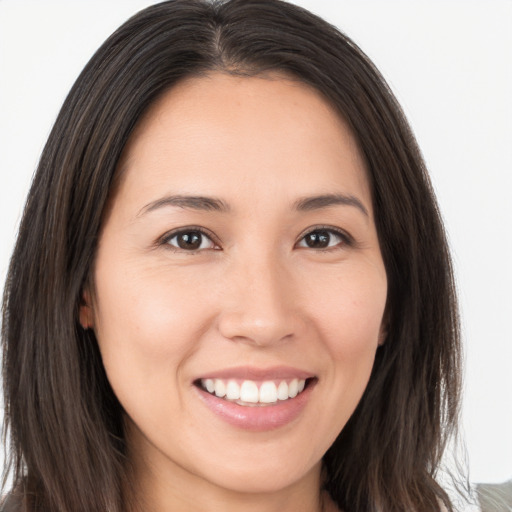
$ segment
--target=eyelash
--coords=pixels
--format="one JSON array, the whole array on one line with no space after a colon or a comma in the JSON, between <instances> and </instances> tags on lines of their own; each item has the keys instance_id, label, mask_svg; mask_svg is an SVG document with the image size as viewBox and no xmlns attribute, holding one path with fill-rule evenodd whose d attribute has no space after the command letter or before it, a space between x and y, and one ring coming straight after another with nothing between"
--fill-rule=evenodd
<instances>
[{"instance_id":1,"label":"eyelash","mask_svg":"<svg viewBox=\"0 0 512 512\"><path fill-rule=\"evenodd\" d=\"M334 235L342 241L333 246L329 246L324 248L319 248L315 249L311 247L303 246L300 248L308 249L312 249L318 252L328 252L332 251L337 250L344 247L352 247L355 245L355 241L352 236L338 228L331 226L316 226L313 228L309 228L302 234L300 236L296 246L301 242L304 241L307 236L316 233L327 232L330 236Z\"/></svg>"},{"instance_id":2,"label":"eyelash","mask_svg":"<svg viewBox=\"0 0 512 512\"><path fill-rule=\"evenodd\" d=\"M194 254L203 250L221 250L215 236L210 232L199 226L189 226L191 227L182 228L170 232L166 234L159 240L158 245L164 245L176 252L182 252ZM317 252L328 252L339 249L339 246L346 247L351 247L355 245L354 239L348 234L340 229L329 226L315 226L314 228L310 228L301 235L295 245L297 247L307 249L311 249ZM179 236L190 234L197 234L209 240L216 247L204 248L187 249L171 245L170 241ZM322 248L315 248L305 245L299 247L299 243L303 242L307 236L316 233L323 233L328 233L331 238L333 235L342 241L333 246L329 246ZM202 245L204 240L199 244Z\"/></svg>"},{"instance_id":3,"label":"eyelash","mask_svg":"<svg viewBox=\"0 0 512 512\"><path fill-rule=\"evenodd\" d=\"M200 247L196 249L186 249L171 245L170 241L179 236L194 233L198 234L202 237L206 238L217 247L208 248L208 250L219 250L220 248L215 236L210 232L204 228L197 226L190 226L185 228L181 228L170 232L166 234L159 240L158 245L164 245L176 252L183 252L193 254L205 249ZM202 244L204 240L200 243Z\"/></svg>"}]
</instances>

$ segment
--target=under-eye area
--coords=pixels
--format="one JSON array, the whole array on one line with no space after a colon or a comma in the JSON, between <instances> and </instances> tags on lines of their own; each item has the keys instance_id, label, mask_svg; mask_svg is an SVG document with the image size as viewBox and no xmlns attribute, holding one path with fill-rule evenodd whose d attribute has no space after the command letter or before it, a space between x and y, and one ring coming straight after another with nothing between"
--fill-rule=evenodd
<instances>
[{"instance_id":1,"label":"under-eye area","mask_svg":"<svg viewBox=\"0 0 512 512\"><path fill-rule=\"evenodd\" d=\"M208 393L224 400L231 401L244 406L258 406L275 405L287 400L292 399L301 394L304 390L313 386L319 380L315 377L303 379L296 378L260 381L233 379L197 379L194 383L195 386Z\"/></svg>"}]
</instances>

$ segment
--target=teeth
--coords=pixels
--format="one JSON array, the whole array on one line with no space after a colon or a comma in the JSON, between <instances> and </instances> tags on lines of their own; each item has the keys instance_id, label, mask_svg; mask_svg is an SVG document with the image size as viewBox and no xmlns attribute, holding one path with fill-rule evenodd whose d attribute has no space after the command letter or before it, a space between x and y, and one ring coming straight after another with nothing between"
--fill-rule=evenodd
<instances>
[{"instance_id":1,"label":"teeth","mask_svg":"<svg viewBox=\"0 0 512 512\"><path fill-rule=\"evenodd\" d=\"M277 388L274 382L268 381L262 384L259 391L259 401L262 403L272 403L277 402Z\"/></svg>"},{"instance_id":2,"label":"teeth","mask_svg":"<svg viewBox=\"0 0 512 512\"><path fill-rule=\"evenodd\" d=\"M214 389L215 395L222 398L226 395L226 387L225 382L219 379L215 379L214 384Z\"/></svg>"},{"instance_id":3,"label":"teeth","mask_svg":"<svg viewBox=\"0 0 512 512\"><path fill-rule=\"evenodd\" d=\"M227 385L226 392L226 397L231 400L236 400L240 399L240 387L236 381L230 380Z\"/></svg>"},{"instance_id":4,"label":"teeth","mask_svg":"<svg viewBox=\"0 0 512 512\"><path fill-rule=\"evenodd\" d=\"M242 384L240 391L240 399L244 402L253 403L257 403L259 400L259 391L256 382L246 380Z\"/></svg>"},{"instance_id":5,"label":"teeth","mask_svg":"<svg viewBox=\"0 0 512 512\"><path fill-rule=\"evenodd\" d=\"M208 392L213 393L214 393L215 389L215 387L214 383L212 379L206 379L204 382L204 386Z\"/></svg>"},{"instance_id":6,"label":"teeth","mask_svg":"<svg viewBox=\"0 0 512 512\"><path fill-rule=\"evenodd\" d=\"M297 396L298 392L298 381L297 379L293 379L290 383L288 387L288 393L290 398L293 398Z\"/></svg>"},{"instance_id":7,"label":"teeth","mask_svg":"<svg viewBox=\"0 0 512 512\"><path fill-rule=\"evenodd\" d=\"M250 380L244 380L240 386L236 380L225 381L221 379L203 379L201 382L202 387L212 394L214 394L218 397L241 402L248 404L270 404L296 397L300 393L305 389L305 379L294 379L289 382L281 381L278 385L273 381L263 381L258 388L258 383Z\"/></svg>"},{"instance_id":8,"label":"teeth","mask_svg":"<svg viewBox=\"0 0 512 512\"><path fill-rule=\"evenodd\" d=\"M289 398L288 391L288 384L284 381L282 381L279 385L278 389L277 390L277 398L280 400L286 400Z\"/></svg>"}]
</instances>

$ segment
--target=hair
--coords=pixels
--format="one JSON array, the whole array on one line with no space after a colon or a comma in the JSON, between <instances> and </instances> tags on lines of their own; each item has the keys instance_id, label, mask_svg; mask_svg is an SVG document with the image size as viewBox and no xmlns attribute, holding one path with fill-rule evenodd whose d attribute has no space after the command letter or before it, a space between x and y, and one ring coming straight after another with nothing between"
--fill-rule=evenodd
<instances>
[{"instance_id":1,"label":"hair","mask_svg":"<svg viewBox=\"0 0 512 512\"><path fill-rule=\"evenodd\" d=\"M456 431L460 381L459 326L451 263L442 222L420 150L398 103L380 73L356 44L328 23L301 8L278 0L236 0L213 2L198 0L172 0L146 8L127 21L102 45L83 70L66 99L45 146L27 200L4 290L2 335L5 408L5 430L9 435L9 465L5 473L12 473L14 493L23 497L25 510L48 512L121 512L127 505L123 488L131 473L123 429L123 411L107 380L94 333L79 326L78 315L83 287L90 277L105 207L117 177L118 160L139 119L161 95L183 79L218 72L250 77L278 71L317 90L350 126L366 164L379 240L388 280L386 343L378 349L370 381L357 408L324 458L325 487L340 508L347 511L428 512L453 509L448 496L435 479L448 437Z\"/></svg>"}]
</instances>

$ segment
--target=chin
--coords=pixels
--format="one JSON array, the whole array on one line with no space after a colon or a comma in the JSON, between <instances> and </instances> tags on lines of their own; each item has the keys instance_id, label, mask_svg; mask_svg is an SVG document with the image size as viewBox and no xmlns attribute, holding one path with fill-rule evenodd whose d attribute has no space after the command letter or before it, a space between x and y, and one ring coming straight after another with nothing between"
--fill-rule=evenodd
<instances>
[{"instance_id":1,"label":"chin","mask_svg":"<svg viewBox=\"0 0 512 512\"><path fill-rule=\"evenodd\" d=\"M304 447L294 449L290 448L293 453L284 453L277 450L269 450L264 454L260 452L260 456L224 458L218 464L212 465L205 461L203 467L196 466L202 474L202 478L217 486L239 493L275 493L295 485L305 486L305 482L314 481L317 485L320 478L322 463L320 456L307 456L304 452Z\"/></svg>"},{"instance_id":2,"label":"chin","mask_svg":"<svg viewBox=\"0 0 512 512\"><path fill-rule=\"evenodd\" d=\"M237 493L252 494L266 494L277 493L283 490L298 484L312 473L316 471L320 472L321 463L318 463L318 467L314 467L304 471L292 471L285 468L277 471L273 469L253 467L241 470L232 471L216 472L210 481L216 485Z\"/></svg>"}]
</instances>

